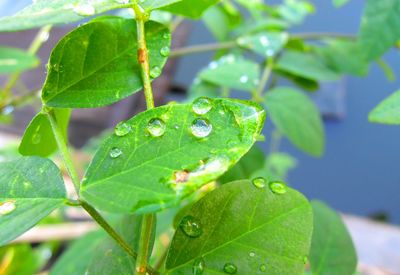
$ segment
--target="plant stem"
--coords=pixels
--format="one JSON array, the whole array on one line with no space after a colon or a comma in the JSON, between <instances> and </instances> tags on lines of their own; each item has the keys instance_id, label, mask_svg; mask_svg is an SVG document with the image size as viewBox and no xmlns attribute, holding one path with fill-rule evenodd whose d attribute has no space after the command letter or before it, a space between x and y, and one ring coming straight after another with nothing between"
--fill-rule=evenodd
<instances>
[{"instance_id":1,"label":"plant stem","mask_svg":"<svg viewBox=\"0 0 400 275\"><path fill-rule=\"evenodd\" d=\"M157 271L159 271L164 263L168 255L168 248L170 247L166 247L166 248L163 252L161 256L155 265L154 268Z\"/></svg>"},{"instance_id":2,"label":"plant stem","mask_svg":"<svg viewBox=\"0 0 400 275\"><path fill-rule=\"evenodd\" d=\"M279 151L280 144L282 136L281 132L277 129L274 129L271 136L270 147L270 153L275 153Z\"/></svg>"},{"instance_id":3,"label":"plant stem","mask_svg":"<svg viewBox=\"0 0 400 275\"><path fill-rule=\"evenodd\" d=\"M151 249L151 242L152 234L151 234L154 226L156 222L156 218L155 214L145 214L147 215L143 215L141 229L141 233L139 241L139 246L138 255L136 263L136 274L139 275L145 275L146 273L146 269L147 263Z\"/></svg>"},{"instance_id":4,"label":"plant stem","mask_svg":"<svg viewBox=\"0 0 400 275\"><path fill-rule=\"evenodd\" d=\"M357 35L339 33L321 32L322 33L316 32L314 33L295 33L290 35L291 38L293 39L312 40L319 40L329 38L345 39L350 40L355 40L357 39Z\"/></svg>"},{"instance_id":5,"label":"plant stem","mask_svg":"<svg viewBox=\"0 0 400 275\"><path fill-rule=\"evenodd\" d=\"M58 124L55 116L53 110L51 110L47 112L47 113L53 132L56 141L61 154L64 160L65 165L67 169L71 179L75 187L76 192L79 193L80 181L72 160L71 155L68 148L67 143Z\"/></svg>"},{"instance_id":6,"label":"plant stem","mask_svg":"<svg viewBox=\"0 0 400 275\"><path fill-rule=\"evenodd\" d=\"M273 68L274 62L273 58L268 58L267 61L266 65L261 77L258 87L254 93L253 96L253 100L258 101L262 100L262 95L265 88L267 84L271 74Z\"/></svg>"},{"instance_id":7,"label":"plant stem","mask_svg":"<svg viewBox=\"0 0 400 275\"><path fill-rule=\"evenodd\" d=\"M170 57L177 57L192 54L200 53L224 49L228 49L236 47L237 45L235 41L229 41L231 42L214 43L184 47L177 49L171 51Z\"/></svg>"}]
</instances>

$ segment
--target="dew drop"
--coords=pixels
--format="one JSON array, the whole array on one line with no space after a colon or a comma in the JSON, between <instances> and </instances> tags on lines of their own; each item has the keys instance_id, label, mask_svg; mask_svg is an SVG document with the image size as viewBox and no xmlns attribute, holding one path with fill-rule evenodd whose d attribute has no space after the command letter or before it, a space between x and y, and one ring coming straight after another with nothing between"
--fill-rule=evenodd
<instances>
[{"instance_id":1,"label":"dew drop","mask_svg":"<svg viewBox=\"0 0 400 275\"><path fill-rule=\"evenodd\" d=\"M240 82L244 84L248 82L249 81L249 77L246 75L242 75L244 76L241 76L239 80L240 80Z\"/></svg>"},{"instance_id":2,"label":"dew drop","mask_svg":"<svg viewBox=\"0 0 400 275\"><path fill-rule=\"evenodd\" d=\"M8 115L12 113L14 111L14 107L12 105L8 105L4 107L1 112L2 115Z\"/></svg>"},{"instance_id":3,"label":"dew drop","mask_svg":"<svg viewBox=\"0 0 400 275\"><path fill-rule=\"evenodd\" d=\"M237 267L232 263L227 263L225 264L223 269L225 273L230 274L235 274L237 271Z\"/></svg>"},{"instance_id":4,"label":"dew drop","mask_svg":"<svg viewBox=\"0 0 400 275\"><path fill-rule=\"evenodd\" d=\"M118 136L123 137L121 136L126 136L127 134L131 132L131 125L127 123L124 121L123 121L119 123L115 126L114 133Z\"/></svg>"},{"instance_id":5,"label":"dew drop","mask_svg":"<svg viewBox=\"0 0 400 275\"><path fill-rule=\"evenodd\" d=\"M160 51L160 54L164 57L165 57L169 56L170 52L170 48L167 46L163 47L162 47Z\"/></svg>"},{"instance_id":6,"label":"dew drop","mask_svg":"<svg viewBox=\"0 0 400 275\"><path fill-rule=\"evenodd\" d=\"M117 158L122 155L122 151L119 148L115 147L111 149L109 154L111 158L115 158L113 159Z\"/></svg>"},{"instance_id":7,"label":"dew drop","mask_svg":"<svg viewBox=\"0 0 400 275\"><path fill-rule=\"evenodd\" d=\"M81 5L76 5L73 9L73 11L79 15L84 16L89 16L94 15L96 11L95 10L94 6L93 6L89 4L83 4Z\"/></svg>"},{"instance_id":8,"label":"dew drop","mask_svg":"<svg viewBox=\"0 0 400 275\"><path fill-rule=\"evenodd\" d=\"M218 67L218 63L215 61L211 61L213 62L209 63L208 67L212 70L216 69Z\"/></svg>"},{"instance_id":9,"label":"dew drop","mask_svg":"<svg viewBox=\"0 0 400 275\"><path fill-rule=\"evenodd\" d=\"M249 255L251 257L255 257L256 254L254 252L250 252Z\"/></svg>"},{"instance_id":10,"label":"dew drop","mask_svg":"<svg viewBox=\"0 0 400 275\"><path fill-rule=\"evenodd\" d=\"M268 56L273 56L275 52L271 49L267 49L269 50L266 50L265 54Z\"/></svg>"},{"instance_id":11,"label":"dew drop","mask_svg":"<svg viewBox=\"0 0 400 275\"><path fill-rule=\"evenodd\" d=\"M259 40L260 40L260 43L263 44L261 45L265 47L270 45L269 39L265 36L261 36Z\"/></svg>"},{"instance_id":12,"label":"dew drop","mask_svg":"<svg viewBox=\"0 0 400 275\"><path fill-rule=\"evenodd\" d=\"M154 137L158 137L162 136L165 132L166 128L164 121L158 118L152 118L148 123L147 127L147 131Z\"/></svg>"},{"instance_id":13,"label":"dew drop","mask_svg":"<svg viewBox=\"0 0 400 275\"><path fill-rule=\"evenodd\" d=\"M256 177L258 178L254 178L252 181L253 185L258 188L264 188L266 184L266 180L262 177Z\"/></svg>"},{"instance_id":14,"label":"dew drop","mask_svg":"<svg viewBox=\"0 0 400 275\"><path fill-rule=\"evenodd\" d=\"M207 113L211 110L212 107L210 99L209 99L205 97L202 97L198 98L193 102L192 107L193 112L197 114L198 115L203 115Z\"/></svg>"},{"instance_id":15,"label":"dew drop","mask_svg":"<svg viewBox=\"0 0 400 275\"><path fill-rule=\"evenodd\" d=\"M278 181L274 181L269 183L269 187L272 192L278 194L283 194L287 192L286 184L282 182Z\"/></svg>"},{"instance_id":16,"label":"dew drop","mask_svg":"<svg viewBox=\"0 0 400 275\"><path fill-rule=\"evenodd\" d=\"M179 225L181 229L184 233L186 235L193 238L199 237L202 233L202 230L200 224L198 220L192 216L188 215L183 218Z\"/></svg>"},{"instance_id":17,"label":"dew drop","mask_svg":"<svg viewBox=\"0 0 400 275\"><path fill-rule=\"evenodd\" d=\"M40 143L41 141L42 136L39 132L35 132L32 136L31 140L32 144L35 144L36 145Z\"/></svg>"},{"instance_id":18,"label":"dew drop","mask_svg":"<svg viewBox=\"0 0 400 275\"><path fill-rule=\"evenodd\" d=\"M165 32L163 35L164 40L165 39L167 39L171 38L171 34L169 32Z\"/></svg>"},{"instance_id":19,"label":"dew drop","mask_svg":"<svg viewBox=\"0 0 400 275\"><path fill-rule=\"evenodd\" d=\"M199 258L194 261L192 268L192 274L195 275L199 275L203 274L205 267L205 263L203 258Z\"/></svg>"},{"instance_id":20,"label":"dew drop","mask_svg":"<svg viewBox=\"0 0 400 275\"><path fill-rule=\"evenodd\" d=\"M259 268L259 269L261 272L265 272L267 269L266 265L265 264L261 264Z\"/></svg>"},{"instance_id":21,"label":"dew drop","mask_svg":"<svg viewBox=\"0 0 400 275\"><path fill-rule=\"evenodd\" d=\"M161 68L157 66L154 66L150 71L150 75L153 79L154 78L158 77L161 73Z\"/></svg>"},{"instance_id":22,"label":"dew drop","mask_svg":"<svg viewBox=\"0 0 400 275\"><path fill-rule=\"evenodd\" d=\"M13 201L7 201L3 203L0 203L0 215L5 215L9 214L15 210L16 208L15 202Z\"/></svg>"},{"instance_id":23,"label":"dew drop","mask_svg":"<svg viewBox=\"0 0 400 275\"><path fill-rule=\"evenodd\" d=\"M212 126L207 119L195 119L192 124L191 127L191 131L194 136L199 138L203 138L208 136L211 132L212 130Z\"/></svg>"}]
</instances>

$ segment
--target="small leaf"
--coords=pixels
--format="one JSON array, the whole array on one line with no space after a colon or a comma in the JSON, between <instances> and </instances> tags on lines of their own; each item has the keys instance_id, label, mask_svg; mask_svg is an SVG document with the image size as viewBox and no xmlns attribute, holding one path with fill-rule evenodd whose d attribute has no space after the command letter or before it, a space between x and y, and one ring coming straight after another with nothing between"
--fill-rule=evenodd
<instances>
[{"instance_id":1,"label":"small leaf","mask_svg":"<svg viewBox=\"0 0 400 275\"><path fill-rule=\"evenodd\" d=\"M193 206L176 232L170 247L166 263L167 274L191 274L192 269L199 261L203 262L205 274L223 273L235 268L238 274L254 274L261 270L267 274L300 274L304 268L303 258L308 255L312 232L312 212L310 204L300 193L288 187L285 194L275 194L266 186L262 188L255 187L249 179L226 184L208 194ZM195 222L202 234L197 237L191 237L187 235L184 220L189 217Z\"/></svg>"},{"instance_id":2,"label":"small leaf","mask_svg":"<svg viewBox=\"0 0 400 275\"><path fill-rule=\"evenodd\" d=\"M259 68L258 64L250 60L245 59L240 57L236 57L230 54L222 57L216 61L212 61L207 68L203 69L198 76L203 80L224 87L250 91L256 88L258 84L259 78Z\"/></svg>"},{"instance_id":3,"label":"small leaf","mask_svg":"<svg viewBox=\"0 0 400 275\"><path fill-rule=\"evenodd\" d=\"M0 246L12 240L29 229L57 208L63 204L66 195L62 177L57 167L54 163L49 160L36 157L25 157L13 161L1 163L0 168Z\"/></svg>"},{"instance_id":4,"label":"small leaf","mask_svg":"<svg viewBox=\"0 0 400 275\"><path fill-rule=\"evenodd\" d=\"M138 48L136 34L136 25L134 20L115 17L107 17L102 20L97 19L74 30L65 36L52 51L50 58L48 75L42 91L42 98L47 106L62 108L90 108L104 106L118 101L142 89L142 83L140 73L140 66L137 59L137 52ZM161 24L151 21L146 23L146 38L151 68L156 68L160 72L166 61L167 57L161 53L161 49L170 46L169 30Z\"/></svg>"},{"instance_id":5,"label":"small leaf","mask_svg":"<svg viewBox=\"0 0 400 275\"><path fill-rule=\"evenodd\" d=\"M0 74L17 72L22 71L33 68L39 65L40 61L37 57L20 49L4 47L0 47Z\"/></svg>"},{"instance_id":6,"label":"small leaf","mask_svg":"<svg viewBox=\"0 0 400 275\"><path fill-rule=\"evenodd\" d=\"M217 40L222 41L226 40L229 34L230 28L230 23L228 15L224 10L222 6L214 6L210 8L203 14L202 19L206 27L207 27Z\"/></svg>"},{"instance_id":7,"label":"small leaf","mask_svg":"<svg viewBox=\"0 0 400 275\"><path fill-rule=\"evenodd\" d=\"M381 102L381 103L370 112L369 117L369 122L388 124L396 125L400 125L400 90L394 93Z\"/></svg>"},{"instance_id":8,"label":"small leaf","mask_svg":"<svg viewBox=\"0 0 400 275\"><path fill-rule=\"evenodd\" d=\"M306 16L312 13L314 13L315 9L315 8L310 2L306 1L299 1L285 0L283 4L279 6L277 10L280 16L292 24L298 24L302 23Z\"/></svg>"},{"instance_id":9,"label":"small leaf","mask_svg":"<svg viewBox=\"0 0 400 275\"><path fill-rule=\"evenodd\" d=\"M286 51L278 61L275 68L282 71L287 72L306 78L313 80L324 81L334 81L340 79L340 74L329 68L314 54L310 53L306 53L295 51Z\"/></svg>"},{"instance_id":10,"label":"small leaf","mask_svg":"<svg viewBox=\"0 0 400 275\"><path fill-rule=\"evenodd\" d=\"M314 228L310 253L310 259L312 274L318 275L323 274L351 275L355 273L357 264L357 255L350 235L340 216L336 212L320 201L311 201L314 217Z\"/></svg>"},{"instance_id":11,"label":"small leaf","mask_svg":"<svg viewBox=\"0 0 400 275\"><path fill-rule=\"evenodd\" d=\"M40 112L35 116L26 129L20 144L19 149L20 154L27 156L31 156L35 155L37 156L46 157L57 151L58 147L52 129L50 122L46 113ZM67 131L71 110L69 109L54 109L53 111L59 126L62 129L65 140L67 140Z\"/></svg>"},{"instance_id":12,"label":"small leaf","mask_svg":"<svg viewBox=\"0 0 400 275\"><path fill-rule=\"evenodd\" d=\"M182 0L178 2L170 5L162 9L172 13L187 17L194 19L196 19L200 18L204 11L208 9L211 6L216 4L220 0L203 0L199 1L187 0Z\"/></svg>"},{"instance_id":13,"label":"small leaf","mask_svg":"<svg viewBox=\"0 0 400 275\"><path fill-rule=\"evenodd\" d=\"M262 32L254 35L250 35L239 37L236 42L241 46L248 49L253 51L265 57L271 57L277 54L284 46L288 40L289 37L287 33L283 32Z\"/></svg>"},{"instance_id":14,"label":"small leaf","mask_svg":"<svg viewBox=\"0 0 400 275\"><path fill-rule=\"evenodd\" d=\"M233 165L250 149L263 126L265 114L259 105L246 101L219 99L208 99L210 104L198 106L187 104L175 104L155 108L139 114L126 122L132 129L130 133L122 137L114 135L105 141L96 154L88 169L80 191L83 198L96 207L112 212L142 212L155 211L177 203L183 198L191 194L203 185L216 179Z\"/></svg>"},{"instance_id":15,"label":"small leaf","mask_svg":"<svg viewBox=\"0 0 400 275\"><path fill-rule=\"evenodd\" d=\"M277 128L295 145L300 149L314 156L322 156L324 149L324 131L323 126L319 112L317 108L311 100L307 96L300 92L288 87L278 87L268 92L265 97L265 105L270 114L272 120Z\"/></svg>"}]
</instances>

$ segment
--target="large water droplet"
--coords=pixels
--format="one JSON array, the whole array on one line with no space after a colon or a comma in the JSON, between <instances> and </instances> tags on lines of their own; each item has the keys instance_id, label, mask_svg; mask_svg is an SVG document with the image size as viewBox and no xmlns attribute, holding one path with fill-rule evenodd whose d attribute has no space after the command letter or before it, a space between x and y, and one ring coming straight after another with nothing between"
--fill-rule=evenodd
<instances>
[{"instance_id":1,"label":"large water droplet","mask_svg":"<svg viewBox=\"0 0 400 275\"><path fill-rule=\"evenodd\" d=\"M199 138L203 138L208 136L211 132L212 130L212 126L207 119L195 119L192 124L191 127L191 131L194 136Z\"/></svg>"},{"instance_id":2,"label":"large water droplet","mask_svg":"<svg viewBox=\"0 0 400 275\"><path fill-rule=\"evenodd\" d=\"M254 178L252 181L253 185L258 188L264 188L266 184L266 180L262 177L256 177L258 178Z\"/></svg>"},{"instance_id":3,"label":"large water droplet","mask_svg":"<svg viewBox=\"0 0 400 275\"><path fill-rule=\"evenodd\" d=\"M202 233L201 225L200 224L198 220L192 216L188 215L189 216L185 216L180 223L180 227L181 229L184 233L186 235L193 238L199 237Z\"/></svg>"},{"instance_id":4,"label":"large water droplet","mask_svg":"<svg viewBox=\"0 0 400 275\"><path fill-rule=\"evenodd\" d=\"M226 263L223 268L224 272L228 274L235 274L237 271L237 267L232 263Z\"/></svg>"},{"instance_id":5,"label":"large water droplet","mask_svg":"<svg viewBox=\"0 0 400 275\"><path fill-rule=\"evenodd\" d=\"M5 215L9 214L15 210L16 208L15 202L13 201L7 201L3 203L0 203L0 215Z\"/></svg>"},{"instance_id":6,"label":"large water droplet","mask_svg":"<svg viewBox=\"0 0 400 275\"><path fill-rule=\"evenodd\" d=\"M154 66L150 71L150 75L153 79L154 78L158 77L161 73L161 68L157 66Z\"/></svg>"},{"instance_id":7,"label":"large water droplet","mask_svg":"<svg viewBox=\"0 0 400 275\"><path fill-rule=\"evenodd\" d=\"M114 132L116 135L121 137L127 135L131 130L131 125L127 123L124 121L123 121L119 123L115 126Z\"/></svg>"},{"instance_id":8,"label":"large water droplet","mask_svg":"<svg viewBox=\"0 0 400 275\"><path fill-rule=\"evenodd\" d=\"M164 121L158 118L152 118L148 123L147 127L147 131L154 137L158 137L162 136L165 132L166 128Z\"/></svg>"},{"instance_id":9,"label":"large water droplet","mask_svg":"<svg viewBox=\"0 0 400 275\"><path fill-rule=\"evenodd\" d=\"M160 54L165 57L169 56L170 52L170 47L166 46L162 47L160 50Z\"/></svg>"},{"instance_id":10,"label":"large water droplet","mask_svg":"<svg viewBox=\"0 0 400 275\"><path fill-rule=\"evenodd\" d=\"M269 183L269 187L273 193L279 194L283 194L287 192L287 188L285 183L278 181L273 181Z\"/></svg>"},{"instance_id":11,"label":"large water droplet","mask_svg":"<svg viewBox=\"0 0 400 275\"><path fill-rule=\"evenodd\" d=\"M122 151L119 148L115 147L111 149L109 154L111 158L117 158L122 155Z\"/></svg>"},{"instance_id":12,"label":"large water droplet","mask_svg":"<svg viewBox=\"0 0 400 275\"><path fill-rule=\"evenodd\" d=\"M89 16L94 15L96 11L95 10L94 6L93 6L89 4L79 4L75 6L74 5L73 11L79 15L84 16Z\"/></svg>"},{"instance_id":13,"label":"large water droplet","mask_svg":"<svg viewBox=\"0 0 400 275\"><path fill-rule=\"evenodd\" d=\"M259 269L261 272L265 272L267 270L267 266L265 264L261 264L259 268Z\"/></svg>"},{"instance_id":14,"label":"large water droplet","mask_svg":"<svg viewBox=\"0 0 400 275\"><path fill-rule=\"evenodd\" d=\"M192 107L193 112L199 115L203 115L210 111L212 107L211 100L205 97L201 97L199 98L198 98L193 102Z\"/></svg>"},{"instance_id":15,"label":"large water droplet","mask_svg":"<svg viewBox=\"0 0 400 275\"><path fill-rule=\"evenodd\" d=\"M192 274L195 275L199 275L203 274L205 267L205 263L203 258L199 258L194 261L192 268Z\"/></svg>"}]
</instances>

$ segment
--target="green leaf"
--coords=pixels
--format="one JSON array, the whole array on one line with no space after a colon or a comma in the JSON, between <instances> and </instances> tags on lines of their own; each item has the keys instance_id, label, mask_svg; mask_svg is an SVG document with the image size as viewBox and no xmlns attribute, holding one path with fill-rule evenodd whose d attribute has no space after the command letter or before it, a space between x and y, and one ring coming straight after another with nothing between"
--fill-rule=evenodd
<instances>
[{"instance_id":1,"label":"green leaf","mask_svg":"<svg viewBox=\"0 0 400 275\"><path fill-rule=\"evenodd\" d=\"M182 225L176 232L170 247L166 263L167 274L191 274L193 265L203 260L205 274L222 274L227 263L233 264L237 269L237 274L255 274L259 271L263 271L267 274L300 274L304 268L304 257L308 255L312 232L312 210L308 201L298 192L287 187L285 194L275 194L266 186L262 188L257 188L248 180L244 180L226 184L210 193L194 205L184 219L192 218L199 226L200 237L190 237L184 233Z\"/></svg>"},{"instance_id":2,"label":"green leaf","mask_svg":"<svg viewBox=\"0 0 400 275\"><path fill-rule=\"evenodd\" d=\"M370 122L387 124L400 125L400 89L384 100L376 107L370 112L369 117Z\"/></svg>"},{"instance_id":3,"label":"green leaf","mask_svg":"<svg viewBox=\"0 0 400 275\"><path fill-rule=\"evenodd\" d=\"M338 8L343 6L349 2L349 0L333 0L333 2L334 6Z\"/></svg>"},{"instance_id":4,"label":"green leaf","mask_svg":"<svg viewBox=\"0 0 400 275\"><path fill-rule=\"evenodd\" d=\"M199 1L187 0L182 0L178 2L170 5L162 9L170 12L172 12L171 13L194 19L196 19L200 18L204 11L208 9L210 6L214 5L221 0L203 0Z\"/></svg>"},{"instance_id":5,"label":"green leaf","mask_svg":"<svg viewBox=\"0 0 400 275\"><path fill-rule=\"evenodd\" d=\"M310 253L310 261L312 273L316 275L323 274L352 275L356 271L357 261L357 255L350 235L340 216L336 212L320 201L311 201L314 217L314 229Z\"/></svg>"},{"instance_id":6,"label":"green leaf","mask_svg":"<svg viewBox=\"0 0 400 275\"><path fill-rule=\"evenodd\" d=\"M241 46L245 48L249 49L265 57L271 57L277 54L284 46L288 40L289 37L287 33L283 32L262 32L254 35L250 35L239 37L236 42Z\"/></svg>"},{"instance_id":7,"label":"green leaf","mask_svg":"<svg viewBox=\"0 0 400 275\"><path fill-rule=\"evenodd\" d=\"M203 14L202 19L204 23L217 40L222 41L226 40L229 34L230 28L230 21L228 15L224 10L222 6L214 6L210 8Z\"/></svg>"},{"instance_id":8,"label":"green leaf","mask_svg":"<svg viewBox=\"0 0 400 275\"><path fill-rule=\"evenodd\" d=\"M292 24L298 24L302 23L306 16L312 13L314 13L315 9L314 7L310 2L306 1L301 1L285 0L283 5L280 5L277 10L280 16Z\"/></svg>"},{"instance_id":9,"label":"green leaf","mask_svg":"<svg viewBox=\"0 0 400 275\"><path fill-rule=\"evenodd\" d=\"M263 126L265 114L258 104L247 101L220 99L208 99L212 107L205 115L198 115L193 112L191 104L175 104L155 108L139 114L125 123L133 130L124 136L113 135L105 141L96 154L87 172L80 191L82 198L98 208L112 212L142 212L155 211L176 204L183 198L191 194L203 185L216 179L233 165L250 149ZM155 128L148 129L149 124Z\"/></svg>"},{"instance_id":10,"label":"green leaf","mask_svg":"<svg viewBox=\"0 0 400 275\"><path fill-rule=\"evenodd\" d=\"M272 89L266 94L264 103L270 114L271 118L275 125L295 146L309 154L316 156L322 156L324 149L324 131L323 126L319 112L317 108L309 98L301 92L289 87L280 87Z\"/></svg>"},{"instance_id":11,"label":"green leaf","mask_svg":"<svg viewBox=\"0 0 400 275\"><path fill-rule=\"evenodd\" d=\"M19 153L25 156L30 156L34 155L44 157L46 157L57 151L58 147L55 139L50 122L46 113L40 112L35 116L26 129L21 141L19 148ZM67 140L67 131L71 110L69 109L54 109L53 111L59 126L62 129L65 140Z\"/></svg>"},{"instance_id":12,"label":"green leaf","mask_svg":"<svg viewBox=\"0 0 400 275\"><path fill-rule=\"evenodd\" d=\"M136 25L134 20L115 17L108 17L101 20L95 20L76 29L64 37L53 50L50 57L48 75L42 91L42 98L47 106L63 108L87 108L104 106L118 101L142 89L142 83L140 75L140 66L136 57L138 48L136 37ZM160 72L168 58L160 53L162 49L170 46L170 34L168 29L159 23L150 21L145 24L147 46L149 51L150 67Z\"/></svg>"},{"instance_id":13,"label":"green leaf","mask_svg":"<svg viewBox=\"0 0 400 275\"><path fill-rule=\"evenodd\" d=\"M63 204L66 195L62 177L57 167L54 163L49 160L36 157L26 157L13 161L1 163L0 170L0 246L12 240L29 229L57 208Z\"/></svg>"},{"instance_id":14,"label":"green leaf","mask_svg":"<svg viewBox=\"0 0 400 275\"><path fill-rule=\"evenodd\" d=\"M152 10L161 8L172 4L181 2L183 0L141 0L140 2L140 6L147 11L151 11ZM134 2L136 0L131 0L131 2Z\"/></svg>"},{"instance_id":15,"label":"green leaf","mask_svg":"<svg viewBox=\"0 0 400 275\"><path fill-rule=\"evenodd\" d=\"M290 73L295 75L313 80L324 81L334 81L340 79L340 74L331 69L326 66L319 57L312 53L306 53L295 51L285 51L276 64L275 69Z\"/></svg>"},{"instance_id":16,"label":"green leaf","mask_svg":"<svg viewBox=\"0 0 400 275\"><path fill-rule=\"evenodd\" d=\"M361 46L367 60L371 61L379 57L396 44L397 41L400 37L400 28L397 27L400 25L400 1L396 0L382 0L378 1L374 0L367 0L362 18L359 37Z\"/></svg>"},{"instance_id":17,"label":"green leaf","mask_svg":"<svg viewBox=\"0 0 400 275\"><path fill-rule=\"evenodd\" d=\"M0 74L17 72L22 71L33 68L39 65L40 61L36 56L19 49L6 47L0 47ZM1 24L0 27L1 29Z\"/></svg>"},{"instance_id":18,"label":"green leaf","mask_svg":"<svg viewBox=\"0 0 400 275\"><path fill-rule=\"evenodd\" d=\"M38 255L36 255L34 250L30 244L16 244L18 245L5 246L0 249L0 269L2 275L16 275L14 274L23 275L30 275L35 274L40 271L40 260Z\"/></svg>"},{"instance_id":19,"label":"green leaf","mask_svg":"<svg viewBox=\"0 0 400 275\"><path fill-rule=\"evenodd\" d=\"M203 80L224 87L250 91L256 88L258 84L259 78L259 65L253 61L249 60L229 54L220 58L219 60L211 62L208 67L204 69L200 72L199 77Z\"/></svg>"}]
</instances>

